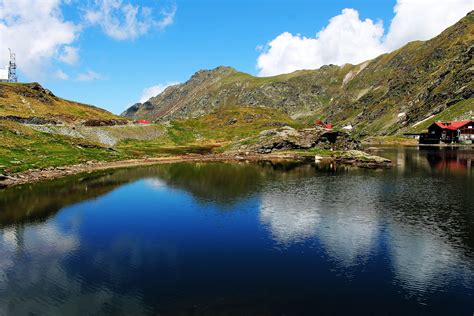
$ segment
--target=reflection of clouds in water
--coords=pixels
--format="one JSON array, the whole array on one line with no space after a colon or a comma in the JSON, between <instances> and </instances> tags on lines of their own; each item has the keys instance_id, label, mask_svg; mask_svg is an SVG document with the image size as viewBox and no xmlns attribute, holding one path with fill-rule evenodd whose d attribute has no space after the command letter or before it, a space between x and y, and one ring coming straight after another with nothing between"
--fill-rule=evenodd
<instances>
[{"instance_id":1,"label":"reflection of clouds in water","mask_svg":"<svg viewBox=\"0 0 474 316\"><path fill-rule=\"evenodd\" d=\"M313 238L317 238L330 259L343 268L349 268L357 264L365 264L375 249L379 232L383 227L387 227L387 247L391 258L396 280L404 288L413 293L422 293L429 290L442 288L448 284L460 283L455 278L461 279L463 284L474 284L474 262L467 257L457 245L462 245L462 241L452 239L443 234L443 230L434 226L428 229L422 219L422 213L418 212L412 214L413 220L419 220L417 224L402 223L399 219L408 219L410 214L405 214L404 210L411 205L402 204L414 199L404 199L401 206L384 213L389 220L388 226L382 224L378 210L382 210L385 206L381 198L385 198L376 179L360 178L352 177L333 182L326 178L305 179L298 183L280 183L265 187L261 195L260 221L269 229L274 240L285 245L289 245ZM394 218L396 222L389 219Z\"/></svg>"},{"instance_id":2,"label":"reflection of clouds in water","mask_svg":"<svg viewBox=\"0 0 474 316\"><path fill-rule=\"evenodd\" d=\"M74 230L64 231L53 223L46 223L26 227L18 226L0 230L0 315L55 314L81 314L100 313L112 306L128 314L142 314L146 312L138 294L119 294L103 285L86 288L81 278L67 273L64 268L64 261L67 257L75 254L79 247L79 240Z\"/></svg>"},{"instance_id":3,"label":"reflection of clouds in water","mask_svg":"<svg viewBox=\"0 0 474 316\"><path fill-rule=\"evenodd\" d=\"M440 288L449 283L455 278L460 278L471 281L465 283L474 282L473 262L470 260L445 237L431 230L417 226L405 224L394 223L388 226L388 244L396 280L400 282L403 287L413 292L422 293Z\"/></svg>"},{"instance_id":4,"label":"reflection of clouds in water","mask_svg":"<svg viewBox=\"0 0 474 316\"><path fill-rule=\"evenodd\" d=\"M324 214L320 227L319 237L326 251L331 258L346 267L356 264L358 259L365 261L367 260L374 246L378 227L377 219L370 210L364 211L363 216L359 216L358 211L346 209L345 211L337 210Z\"/></svg>"},{"instance_id":5,"label":"reflection of clouds in water","mask_svg":"<svg viewBox=\"0 0 474 316\"><path fill-rule=\"evenodd\" d=\"M357 183L353 183L348 179L345 185L340 181L334 182L327 178L303 179L300 183L288 183L267 187L261 194L260 221L269 228L273 237L276 241L286 245L304 240L313 237L318 237L330 257L344 266L354 265L358 258L367 259L374 245L378 228L378 217L372 205L373 197L366 186L362 186ZM349 207L346 202L350 200L354 202ZM336 195L326 192L338 192ZM331 187L336 182L337 188Z\"/></svg>"},{"instance_id":6,"label":"reflection of clouds in water","mask_svg":"<svg viewBox=\"0 0 474 316\"><path fill-rule=\"evenodd\" d=\"M157 190L161 190L165 188L168 188L168 185L162 180L158 178L149 178L144 180L146 185L150 188L153 189Z\"/></svg>"},{"instance_id":7,"label":"reflection of clouds in water","mask_svg":"<svg viewBox=\"0 0 474 316\"><path fill-rule=\"evenodd\" d=\"M355 177L351 177L337 183L337 187L332 187L331 192L338 192L325 198L325 211L320 226L319 238L329 256L343 267L349 267L361 262L366 262L375 247L376 240L379 234L380 220L375 208L379 183L370 181L374 179L363 179Z\"/></svg>"},{"instance_id":8,"label":"reflection of clouds in water","mask_svg":"<svg viewBox=\"0 0 474 316\"><path fill-rule=\"evenodd\" d=\"M76 236L69 234L62 233L56 226L50 224L38 226L33 229L20 226L12 227L0 230L0 290L8 287L9 275L16 274L23 268L22 263L35 261L46 260L50 257L54 257L66 255L77 249L79 242ZM31 269L24 269L20 275L26 276L31 280L38 280L42 276L37 270L35 265L31 265ZM15 267L14 273L8 269ZM24 260L25 256L32 258L28 260Z\"/></svg>"},{"instance_id":9,"label":"reflection of clouds in water","mask_svg":"<svg viewBox=\"0 0 474 316\"><path fill-rule=\"evenodd\" d=\"M276 188L264 191L261 195L260 221L269 228L274 239L279 242L287 245L295 242L302 241L307 238L314 236L318 224L320 220L320 216L318 212L318 201L310 194L303 189L291 186L291 190Z\"/></svg>"}]
</instances>

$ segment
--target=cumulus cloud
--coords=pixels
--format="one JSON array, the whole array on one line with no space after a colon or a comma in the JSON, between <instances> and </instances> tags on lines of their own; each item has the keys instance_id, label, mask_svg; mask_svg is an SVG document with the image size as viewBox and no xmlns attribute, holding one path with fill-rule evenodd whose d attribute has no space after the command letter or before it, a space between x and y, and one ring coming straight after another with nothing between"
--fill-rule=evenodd
<instances>
[{"instance_id":1,"label":"cumulus cloud","mask_svg":"<svg viewBox=\"0 0 474 316\"><path fill-rule=\"evenodd\" d=\"M150 87L145 88L143 91L139 101L141 103L143 103L147 101L151 98L156 96L165 90L167 87L179 84L179 82L167 82L169 83L155 85Z\"/></svg>"},{"instance_id":2,"label":"cumulus cloud","mask_svg":"<svg viewBox=\"0 0 474 316\"><path fill-rule=\"evenodd\" d=\"M47 74L57 78L58 73L50 70L49 68L56 63L63 63L69 65L75 65L79 59L79 50L76 46L81 33L88 27L96 25L100 26L104 33L117 40L134 39L153 29L162 30L173 23L176 12L176 7L172 7L168 10L153 8L160 11L155 15L152 8L130 4L120 0L97 0L88 3L83 7L74 7L82 18L75 22L66 19L63 15L63 7L69 5L78 5L70 0L0 0L0 68L5 67L9 57L7 48L11 48L17 55L18 69L30 80L40 79Z\"/></svg>"},{"instance_id":3,"label":"cumulus cloud","mask_svg":"<svg viewBox=\"0 0 474 316\"><path fill-rule=\"evenodd\" d=\"M268 76L286 73L301 69L315 69L327 64L359 63L400 47L412 40L426 40L436 35L449 26L453 24L474 8L474 0L398 0L394 9L395 15L391 22L388 32L386 32L381 21L376 22L370 19L361 20L357 11L353 9L344 9L341 14L330 19L329 24L313 37L306 37L285 32L279 35L268 43L259 56L257 62L257 67L261 76Z\"/></svg>"},{"instance_id":4,"label":"cumulus cloud","mask_svg":"<svg viewBox=\"0 0 474 316\"><path fill-rule=\"evenodd\" d=\"M129 3L125 3L121 0L95 0L95 6L86 10L85 19L90 25L98 25L109 36L118 40L134 39L146 33L153 28L161 30L165 28L173 23L177 7L173 7L169 10L163 10L160 12L161 18L157 19L153 14L152 8L136 5Z\"/></svg>"},{"instance_id":5,"label":"cumulus cloud","mask_svg":"<svg viewBox=\"0 0 474 316\"><path fill-rule=\"evenodd\" d=\"M9 47L17 54L17 60L21 66L21 70L31 78L40 76L42 70L50 63L52 59L57 59L61 60L61 56L68 63L74 61L75 56L71 48L65 49L78 38L80 27L74 23L64 20L60 8L61 0L46 0L42 1L30 0L0 0L0 41L2 48L0 52L0 65L6 64L8 57L8 52L4 51Z\"/></svg>"},{"instance_id":6,"label":"cumulus cloud","mask_svg":"<svg viewBox=\"0 0 474 316\"><path fill-rule=\"evenodd\" d=\"M54 72L54 77L61 80L68 80L69 78L69 76L62 70L56 70L58 71Z\"/></svg>"},{"instance_id":7,"label":"cumulus cloud","mask_svg":"<svg viewBox=\"0 0 474 316\"><path fill-rule=\"evenodd\" d=\"M391 22L390 28L385 41L386 48L391 50L399 48L410 41L417 40L426 40L431 38L438 34L451 25L455 23L470 11L474 9L474 0L398 0L394 9L395 15Z\"/></svg>"},{"instance_id":8,"label":"cumulus cloud","mask_svg":"<svg viewBox=\"0 0 474 316\"><path fill-rule=\"evenodd\" d=\"M59 60L65 63L70 65L74 65L77 61L79 57L78 53L78 49L74 47L68 46L64 46L63 49L62 54L59 56Z\"/></svg>"},{"instance_id":9,"label":"cumulus cloud","mask_svg":"<svg viewBox=\"0 0 474 316\"><path fill-rule=\"evenodd\" d=\"M76 78L77 81L88 81L99 80L103 79L103 76L95 71L89 70L83 73L79 73Z\"/></svg>"}]
</instances>

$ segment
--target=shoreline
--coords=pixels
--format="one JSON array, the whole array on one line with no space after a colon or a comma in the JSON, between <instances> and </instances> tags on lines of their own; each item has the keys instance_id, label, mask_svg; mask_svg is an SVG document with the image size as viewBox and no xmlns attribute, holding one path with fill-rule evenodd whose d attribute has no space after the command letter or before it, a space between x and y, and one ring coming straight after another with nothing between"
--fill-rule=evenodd
<instances>
[{"instance_id":1,"label":"shoreline","mask_svg":"<svg viewBox=\"0 0 474 316\"><path fill-rule=\"evenodd\" d=\"M357 167L374 169L379 168L390 168L392 165L390 160L381 157L371 156L372 160L362 159L353 155L327 156L303 155L284 153L276 153L274 154L231 155L199 155L195 154L164 157L147 158L112 161L98 161L83 163L75 165L53 167L37 170L31 170L10 175L0 175L0 190L15 186L39 182L52 180L68 176L105 170L136 167L160 164L187 162L229 162L250 161L254 162L263 161L271 161L276 162L280 161L331 163L350 165Z\"/></svg>"}]
</instances>

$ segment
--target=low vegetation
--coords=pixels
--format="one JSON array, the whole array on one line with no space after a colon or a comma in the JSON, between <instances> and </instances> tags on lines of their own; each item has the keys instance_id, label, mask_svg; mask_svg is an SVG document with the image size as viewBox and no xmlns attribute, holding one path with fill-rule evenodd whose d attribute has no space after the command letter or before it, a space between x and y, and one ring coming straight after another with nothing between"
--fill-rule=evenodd
<instances>
[{"instance_id":1,"label":"low vegetation","mask_svg":"<svg viewBox=\"0 0 474 316\"><path fill-rule=\"evenodd\" d=\"M429 126L435 122L440 121L465 120L472 119L474 116L474 99L470 99L464 100L453 105L441 112L425 120L420 123L413 126L409 129L409 132L418 133L425 131Z\"/></svg>"},{"instance_id":2,"label":"low vegetation","mask_svg":"<svg viewBox=\"0 0 474 316\"><path fill-rule=\"evenodd\" d=\"M0 120L0 173L14 173L31 169L37 169L82 163L89 161L109 161L138 158L157 157L192 154L205 154L213 152L223 152L229 145L246 137L277 126L289 125L295 127L303 126L294 121L285 114L278 111L262 108L240 107L227 107L219 109L215 112L198 118L176 121L166 125L130 126L95 127L78 127L73 130L82 133L80 138L60 134L60 130L67 127L55 126L31 126L5 120ZM93 133L109 138L114 137L118 140L113 146L98 142L98 136ZM141 135L156 135L145 139L140 139ZM83 129L88 129L86 134ZM47 133L42 131L48 129Z\"/></svg>"},{"instance_id":3,"label":"low vegetation","mask_svg":"<svg viewBox=\"0 0 474 316\"><path fill-rule=\"evenodd\" d=\"M11 116L23 118L40 118L68 122L83 120L97 119L98 118L105 119L124 120L105 110L92 106L66 100L58 97L37 83L0 83L0 117L4 117Z\"/></svg>"}]
</instances>

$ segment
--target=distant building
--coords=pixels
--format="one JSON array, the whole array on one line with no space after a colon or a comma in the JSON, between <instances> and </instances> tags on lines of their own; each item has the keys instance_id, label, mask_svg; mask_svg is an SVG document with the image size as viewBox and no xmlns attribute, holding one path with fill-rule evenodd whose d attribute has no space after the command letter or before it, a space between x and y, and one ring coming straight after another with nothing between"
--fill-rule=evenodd
<instances>
[{"instance_id":1,"label":"distant building","mask_svg":"<svg viewBox=\"0 0 474 316\"><path fill-rule=\"evenodd\" d=\"M474 121L468 120L462 121L440 122L434 123L428 127L428 132L420 134L419 142L423 144L438 144L441 142L448 143L470 142L474 141Z\"/></svg>"},{"instance_id":2,"label":"distant building","mask_svg":"<svg viewBox=\"0 0 474 316\"><path fill-rule=\"evenodd\" d=\"M324 122L320 120L317 120L315 123L315 125L320 126L327 129L332 129L333 127L334 126L330 123Z\"/></svg>"},{"instance_id":3,"label":"distant building","mask_svg":"<svg viewBox=\"0 0 474 316\"><path fill-rule=\"evenodd\" d=\"M137 120L136 119L135 124L147 125L152 123L151 121L147 120Z\"/></svg>"}]
</instances>

